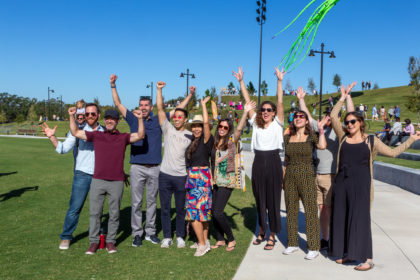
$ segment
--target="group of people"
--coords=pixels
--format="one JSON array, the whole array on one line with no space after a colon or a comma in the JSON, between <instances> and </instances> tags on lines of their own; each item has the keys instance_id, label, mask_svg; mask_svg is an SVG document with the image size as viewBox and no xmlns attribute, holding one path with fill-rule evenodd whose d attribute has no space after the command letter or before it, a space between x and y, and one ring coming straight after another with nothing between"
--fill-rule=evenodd
<instances>
[{"instance_id":1,"label":"group of people","mask_svg":"<svg viewBox=\"0 0 420 280\"><path fill-rule=\"evenodd\" d=\"M362 88L362 90L369 90L371 89L372 85L371 81L363 81L361 82Z\"/></svg>"},{"instance_id":2,"label":"group of people","mask_svg":"<svg viewBox=\"0 0 420 280\"><path fill-rule=\"evenodd\" d=\"M109 110L105 111L105 128L97 124L101 112L95 103L86 103L84 115L87 124L82 128L76 126L79 119L76 108L69 108L70 132L64 142L59 142L55 136L55 127L50 129L46 123L42 125L44 134L48 136L58 153L65 153L74 148L76 152L72 193L61 236L60 249L68 249L88 192L90 201L90 221L89 234L90 246L85 254L94 254L99 248L99 229L105 195L109 195L109 215L106 247L109 253L116 252L115 242L119 223L119 212L125 177L123 165L126 146L131 144L130 163L131 197L132 201L131 218L133 246L141 246L144 232L146 240L165 248L173 244L171 221L171 200L174 195L176 211L176 242L178 248L185 248L186 221L190 222L198 240L191 247L196 249L194 256L202 256L210 250L226 246L226 252L235 250L236 242L224 211L233 190L238 185L238 166L236 158L240 150L239 143L241 132L248 120L252 128L251 148L255 155L252 167L252 188L257 208L259 232L252 244L259 245L266 241L264 250L272 250L275 246L275 235L281 231L280 212L281 192L284 188L287 216L288 247L283 252L286 256L298 250L298 223L299 199L305 208L308 251L305 258L310 260L318 257L320 249L328 248L332 256L338 257L336 263L345 263L356 260L361 262L355 269L366 270L373 268L370 222L370 205L373 197L372 182L372 162L377 153L388 156L395 156L407 149L414 141L420 139L420 131L414 134L396 149L391 149L376 138L366 135L364 117L355 111L350 92L356 83L341 88L341 97L332 110L327 112L322 120L314 121L305 104L304 98L306 94L301 87L297 91L299 105L288 128L284 132L284 118L282 81L286 73L276 67L277 87L277 104L265 100L257 109L255 102L251 100L244 81L244 71L240 68L232 74L239 81L245 102L244 111L236 129L231 118L219 119L213 136L207 110L208 97L201 101L202 115L195 115L192 122L188 122L188 113L184 110L196 88L191 86L189 95L172 111L165 113L162 93L165 83L157 82L157 115L152 115L153 106L148 98L141 97L138 110L130 111L121 103L116 86L117 75L111 75L110 83L113 100L119 111ZM156 236L156 200L159 192L163 241ZM120 133L117 129L120 112L130 127L130 133ZM216 232L216 244L210 245L208 235L211 219ZM345 100L347 107L347 113L344 119L344 127L340 122L339 113ZM145 188L146 192L146 221L143 229L142 205ZM284 148L285 160L281 161L280 152ZM161 154L162 134L164 147L163 159Z\"/></svg>"}]
</instances>

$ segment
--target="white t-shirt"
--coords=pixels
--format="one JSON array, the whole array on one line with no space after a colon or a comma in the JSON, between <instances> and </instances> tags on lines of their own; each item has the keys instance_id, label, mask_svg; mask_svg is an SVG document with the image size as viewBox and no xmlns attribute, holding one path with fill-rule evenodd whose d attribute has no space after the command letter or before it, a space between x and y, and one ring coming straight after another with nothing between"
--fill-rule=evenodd
<instances>
[{"instance_id":1,"label":"white t-shirt","mask_svg":"<svg viewBox=\"0 0 420 280\"><path fill-rule=\"evenodd\" d=\"M264 128L259 128L256 123L255 119L256 117L256 112L249 121L249 122L253 127L251 146L252 151L256 150L263 151L275 150L278 149L283 150L283 130L284 122L280 122L277 116L275 118L268 127Z\"/></svg>"}]
</instances>

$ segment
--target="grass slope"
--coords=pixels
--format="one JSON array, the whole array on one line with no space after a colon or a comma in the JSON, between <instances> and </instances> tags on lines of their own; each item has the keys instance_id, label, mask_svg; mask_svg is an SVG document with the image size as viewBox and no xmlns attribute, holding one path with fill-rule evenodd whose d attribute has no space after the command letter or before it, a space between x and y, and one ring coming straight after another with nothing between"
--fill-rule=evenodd
<instances>
[{"instance_id":1,"label":"grass slope","mask_svg":"<svg viewBox=\"0 0 420 280\"><path fill-rule=\"evenodd\" d=\"M121 209L120 227L117 239L118 253L111 255L102 250L92 257L84 254L89 245L88 237L89 215L89 201L87 200L80 217L79 224L74 234L75 239L69 250L61 252L58 248L59 240L71 190L73 161L71 153L64 155L57 154L48 140L0 138L0 152L2 156L0 163L0 236L2 247L0 258L0 279L213 279L231 279L245 254L255 228L256 212L249 179L247 192L234 191L225 211L231 224L238 244L234 252L228 253L223 249L213 250L203 257L195 259L193 249L177 249L175 245L168 249L163 249L146 241L141 248L133 248L130 223L131 199L129 188L125 188ZM160 207L158 199L157 223L158 237L163 238L160 223ZM127 151L125 169L129 170ZM174 220L174 203L173 207L173 229L175 229ZM211 243L215 242L212 234ZM107 213L106 205L103 213ZM191 240L186 245L192 245Z\"/></svg>"}]
</instances>

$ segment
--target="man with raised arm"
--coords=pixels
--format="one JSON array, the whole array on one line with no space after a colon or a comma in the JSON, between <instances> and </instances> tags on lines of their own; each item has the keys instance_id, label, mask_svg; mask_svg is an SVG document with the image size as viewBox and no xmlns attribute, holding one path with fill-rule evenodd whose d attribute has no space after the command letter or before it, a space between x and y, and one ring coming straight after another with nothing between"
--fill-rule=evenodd
<instances>
[{"instance_id":1,"label":"man with raised arm","mask_svg":"<svg viewBox=\"0 0 420 280\"><path fill-rule=\"evenodd\" d=\"M73 237L72 235L77 226L80 214L89 191L93 173L94 173L94 164L95 160L94 155L94 149L93 144L76 138L69 132L64 142L60 142L55 135L57 126L50 128L45 122L41 125L43 133L49 138L57 153L62 154L66 153L73 149L74 159L74 174L71 194L69 202L69 207L64 220L63 230L60 236L61 241L58 249L65 250L69 249L70 244ZM86 120L87 125L83 126L83 130L88 131L103 131L103 128L97 123L100 116L100 112L98 106L94 103L87 103L84 115L77 114L78 126Z\"/></svg>"},{"instance_id":2,"label":"man with raised arm","mask_svg":"<svg viewBox=\"0 0 420 280\"><path fill-rule=\"evenodd\" d=\"M131 194L132 200L131 223L133 240L132 246L137 247L141 246L143 233L145 231L145 239L157 245L160 241L156 234L156 203L158 191L158 185L160 166L162 159L161 153L162 145L162 130L157 116L151 116L153 108L150 98L145 97L141 97L139 103L139 110L141 111L145 130L145 138L131 145L130 161L131 165L130 171L131 183ZM114 104L118 109L128 124L132 133L138 130L138 124L137 119L132 112L128 110L121 102L116 87L117 76L114 73L110 78L110 82ZM146 187L146 221L144 230L142 224L142 206L144 191ZM195 88L191 88L190 94L176 108L185 108L195 91ZM175 110L173 110L165 115L170 120L174 114Z\"/></svg>"},{"instance_id":3,"label":"man with raised arm","mask_svg":"<svg viewBox=\"0 0 420 280\"><path fill-rule=\"evenodd\" d=\"M324 132L327 143L326 149L322 150L316 149L317 163L316 169L317 169L316 183L317 187L317 200L320 212L321 245L321 250L325 250L328 248L328 244L330 227L332 183L335 177L337 160L337 156L339 145L338 139L332 127L330 112L326 111L323 119L327 120L324 128ZM297 94L300 109L308 115L309 121L314 131L318 132L317 121L312 118L306 105L304 99L306 93L301 86L299 87ZM347 112L353 112L355 109L350 95L347 95L346 102ZM352 89L355 84L354 82L351 86Z\"/></svg>"},{"instance_id":4,"label":"man with raised arm","mask_svg":"<svg viewBox=\"0 0 420 280\"><path fill-rule=\"evenodd\" d=\"M107 110L105 113L105 133L95 132L97 131L90 132L83 130L79 130L76 125L74 117L76 110L75 106L68 109L70 120L70 130L73 136L88 142L93 142L95 154L95 167L91 185L90 196L90 220L89 233L90 247L85 253L89 255L95 254L99 246L99 238L100 222L105 196L108 195L109 210L108 233L106 239L106 248L109 253L113 253L117 252L115 245L119 223L120 207L123 192L124 182L124 159L126 147L128 144L136 142L144 138L144 129L141 111L138 110L133 112L138 120L138 131L134 133L120 133L116 128L119 121L119 113L114 110Z\"/></svg>"},{"instance_id":5,"label":"man with raised arm","mask_svg":"<svg viewBox=\"0 0 420 280\"><path fill-rule=\"evenodd\" d=\"M176 226L177 248L185 248L185 198L186 196L185 187L187 175L186 166L185 153L191 142L193 137L191 132L185 129L184 125L188 119L188 113L185 109L176 108L173 116L174 126L170 123L164 110L163 104L162 89L167 85L163 82L157 82L157 97L156 102L159 122L161 126L164 137L164 153L159 176L159 193L161 208L161 221L164 238L161 244L161 248L168 248L172 243L171 216L170 214L172 197L173 193L175 197L176 213ZM190 90L195 92L195 87L191 87Z\"/></svg>"}]
</instances>

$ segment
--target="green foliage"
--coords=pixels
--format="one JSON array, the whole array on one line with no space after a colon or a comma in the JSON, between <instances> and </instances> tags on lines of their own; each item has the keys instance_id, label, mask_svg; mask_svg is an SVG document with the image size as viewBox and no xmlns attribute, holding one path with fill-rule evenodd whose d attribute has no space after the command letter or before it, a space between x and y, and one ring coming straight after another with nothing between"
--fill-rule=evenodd
<instances>
[{"instance_id":1,"label":"green foliage","mask_svg":"<svg viewBox=\"0 0 420 280\"><path fill-rule=\"evenodd\" d=\"M420 58L416 58L412 56L409 59L408 71L410 78L410 86L412 90L412 95L406 97L407 101L406 106L409 111L417 113L417 122L419 122L420 118Z\"/></svg>"},{"instance_id":2,"label":"green foliage","mask_svg":"<svg viewBox=\"0 0 420 280\"><path fill-rule=\"evenodd\" d=\"M373 89L379 89L380 88L378 84L379 83L375 83L373 87Z\"/></svg>"},{"instance_id":3,"label":"green foliage","mask_svg":"<svg viewBox=\"0 0 420 280\"><path fill-rule=\"evenodd\" d=\"M263 80L261 84L261 92L263 96L267 96L268 92L268 86L265 80Z\"/></svg>"},{"instance_id":4,"label":"green foliage","mask_svg":"<svg viewBox=\"0 0 420 280\"><path fill-rule=\"evenodd\" d=\"M7 117L5 112L4 111L0 111L0 123L5 123L7 121Z\"/></svg>"},{"instance_id":5,"label":"green foliage","mask_svg":"<svg viewBox=\"0 0 420 280\"><path fill-rule=\"evenodd\" d=\"M23 114L19 113L17 116L16 115L15 122L19 123L23 123L25 120L25 118Z\"/></svg>"},{"instance_id":6,"label":"green foliage","mask_svg":"<svg viewBox=\"0 0 420 280\"><path fill-rule=\"evenodd\" d=\"M30 121L38 121L38 116L36 112L35 104L32 104L29 109L28 115L27 116L27 120Z\"/></svg>"},{"instance_id":7,"label":"green foliage","mask_svg":"<svg viewBox=\"0 0 420 280\"><path fill-rule=\"evenodd\" d=\"M341 85L341 77L337 74L335 74L333 80L333 85L337 87L337 91Z\"/></svg>"},{"instance_id":8,"label":"green foliage","mask_svg":"<svg viewBox=\"0 0 420 280\"><path fill-rule=\"evenodd\" d=\"M252 82L250 81L247 86L247 90L248 90L250 96L254 96L256 92L256 90Z\"/></svg>"},{"instance_id":9,"label":"green foliage","mask_svg":"<svg viewBox=\"0 0 420 280\"><path fill-rule=\"evenodd\" d=\"M307 87L310 91L311 95L313 93L316 87L315 83L313 79L314 78L308 78L308 83Z\"/></svg>"}]
</instances>

